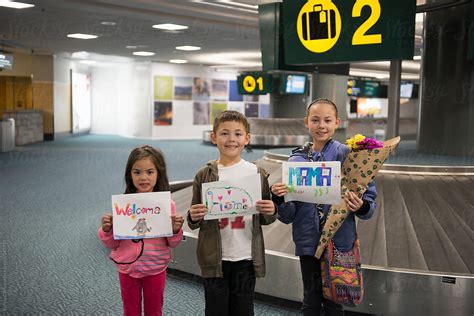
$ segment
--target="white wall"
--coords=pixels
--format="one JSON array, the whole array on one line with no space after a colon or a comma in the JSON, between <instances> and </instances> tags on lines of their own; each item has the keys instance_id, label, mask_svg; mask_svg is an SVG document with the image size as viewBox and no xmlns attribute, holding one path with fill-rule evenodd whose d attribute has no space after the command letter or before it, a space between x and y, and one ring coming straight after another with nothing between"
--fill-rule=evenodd
<instances>
[{"instance_id":1,"label":"white wall","mask_svg":"<svg viewBox=\"0 0 474 316\"><path fill-rule=\"evenodd\" d=\"M71 118L71 85L70 70L76 71L81 73L90 74L89 66L78 63L78 61L66 57L54 56L54 131L56 133L68 133L72 131Z\"/></svg>"},{"instance_id":2,"label":"white wall","mask_svg":"<svg viewBox=\"0 0 474 316\"><path fill-rule=\"evenodd\" d=\"M238 74L234 72L218 72L208 67L188 65L176 65L164 63L137 62L131 59L111 56L103 56L102 60L93 65L82 65L78 60L62 56L55 56L54 63L54 87L55 131L58 133L71 131L71 111L70 70L91 74L91 93L92 115L91 133L117 135L129 137L149 137L157 139L201 139L203 131L210 130L212 125L193 125L193 101L173 101L173 122L171 126L153 126L153 119L154 99L153 101L154 76L160 75L165 76L201 77L213 79L235 80Z\"/></svg>"}]
</instances>

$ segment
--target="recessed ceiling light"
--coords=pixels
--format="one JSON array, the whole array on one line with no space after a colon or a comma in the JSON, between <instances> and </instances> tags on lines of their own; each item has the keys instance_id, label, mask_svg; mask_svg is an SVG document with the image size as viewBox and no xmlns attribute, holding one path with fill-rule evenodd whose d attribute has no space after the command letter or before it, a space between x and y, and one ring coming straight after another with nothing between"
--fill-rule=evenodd
<instances>
[{"instance_id":1,"label":"recessed ceiling light","mask_svg":"<svg viewBox=\"0 0 474 316\"><path fill-rule=\"evenodd\" d=\"M180 46L174 47L178 50L189 51L193 51L200 50L201 48L201 47L185 45L186 46Z\"/></svg>"},{"instance_id":2,"label":"recessed ceiling light","mask_svg":"<svg viewBox=\"0 0 474 316\"><path fill-rule=\"evenodd\" d=\"M89 57L89 53L85 51L80 51L72 53L71 57L73 58L82 59L87 59Z\"/></svg>"},{"instance_id":3,"label":"recessed ceiling light","mask_svg":"<svg viewBox=\"0 0 474 316\"><path fill-rule=\"evenodd\" d=\"M78 61L83 64L92 65L96 64L96 61L88 60L80 60L82 61Z\"/></svg>"},{"instance_id":4,"label":"recessed ceiling light","mask_svg":"<svg viewBox=\"0 0 474 316\"><path fill-rule=\"evenodd\" d=\"M129 45L125 47L128 49L136 49L139 47L135 45Z\"/></svg>"},{"instance_id":5,"label":"recessed ceiling light","mask_svg":"<svg viewBox=\"0 0 474 316\"><path fill-rule=\"evenodd\" d=\"M170 30L174 31L177 30L181 30L188 29L188 26L181 25L168 23L164 23L166 24L159 24L153 25L153 29L154 28L165 30Z\"/></svg>"},{"instance_id":6,"label":"recessed ceiling light","mask_svg":"<svg viewBox=\"0 0 474 316\"><path fill-rule=\"evenodd\" d=\"M17 9L21 9L33 7L36 5L26 3L10 1L6 0L0 0L0 7L5 7Z\"/></svg>"},{"instance_id":7,"label":"recessed ceiling light","mask_svg":"<svg viewBox=\"0 0 474 316\"><path fill-rule=\"evenodd\" d=\"M187 62L187 60L179 59L172 59L168 61L171 63L180 64L188 63Z\"/></svg>"},{"instance_id":8,"label":"recessed ceiling light","mask_svg":"<svg viewBox=\"0 0 474 316\"><path fill-rule=\"evenodd\" d=\"M94 39L98 37L97 35L85 34L79 33L75 33L73 34L69 34L66 36L70 38L85 39Z\"/></svg>"},{"instance_id":9,"label":"recessed ceiling light","mask_svg":"<svg viewBox=\"0 0 474 316\"><path fill-rule=\"evenodd\" d=\"M133 55L140 56L152 56L156 54L154 52L142 51L136 51L138 52L133 52Z\"/></svg>"},{"instance_id":10,"label":"recessed ceiling light","mask_svg":"<svg viewBox=\"0 0 474 316\"><path fill-rule=\"evenodd\" d=\"M110 21L102 21L101 23L102 25L111 26L115 26L116 24L116 22Z\"/></svg>"}]
</instances>

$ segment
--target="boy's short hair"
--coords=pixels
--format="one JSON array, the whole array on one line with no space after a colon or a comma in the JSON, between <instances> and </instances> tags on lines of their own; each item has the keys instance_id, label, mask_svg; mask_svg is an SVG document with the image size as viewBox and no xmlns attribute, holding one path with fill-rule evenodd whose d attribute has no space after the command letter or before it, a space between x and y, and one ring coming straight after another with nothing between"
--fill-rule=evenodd
<instances>
[{"instance_id":1,"label":"boy's short hair","mask_svg":"<svg viewBox=\"0 0 474 316\"><path fill-rule=\"evenodd\" d=\"M231 110L227 110L222 112L214 119L213 130L213 132L216 133L219 125L222 123L229 121L235 121L243 124L244 128L245 126L246 133L250 133L250 126L248 121L246 117L241 113L237 111Z\"/></svg>"}]
</instances>

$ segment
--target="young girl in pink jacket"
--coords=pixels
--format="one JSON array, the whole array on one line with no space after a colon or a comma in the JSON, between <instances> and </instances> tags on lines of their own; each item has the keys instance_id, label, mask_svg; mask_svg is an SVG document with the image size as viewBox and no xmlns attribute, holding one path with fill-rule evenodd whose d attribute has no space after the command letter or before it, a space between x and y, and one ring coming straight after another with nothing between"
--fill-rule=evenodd
<instances>
[{"instance_id":1,"label":"young girl in pink jacket","mask_svg":"<svg viewBox=\"0 0 474 316\"><path fill-rule=\"evenodd\" d=\"M173 236L148 239L124 240L113 240L112 214L105 214L102 218L102 222L98 232L99 238L107 248L111 249L110 259L116 263L119 274L119 278L124 311L124 315L141 315L143 291L144 308L146 316L162 315L163 300L167 265L171 259L170 248L176 247L182 239L183 232L181 228L184 221L182 215L177 215L174 201L171 202ZM164 158L160 151L150 146L144 146L133 149L128 159L125 172L126 194L165 191L169 191L169 185Z\"/></svg>"}]
</instances>

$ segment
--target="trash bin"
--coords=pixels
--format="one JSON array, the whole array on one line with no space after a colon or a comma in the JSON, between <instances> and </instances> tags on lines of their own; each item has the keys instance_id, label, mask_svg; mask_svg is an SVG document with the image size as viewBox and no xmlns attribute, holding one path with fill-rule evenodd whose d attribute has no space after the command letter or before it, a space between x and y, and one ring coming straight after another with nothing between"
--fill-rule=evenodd
<instances>
[{"instance_id":1,"label":"trash bin","mask_svg":"<svg viewBox=\"0 0 474 316\"><path fill-rule=\"evenodd\" d=\"M1 119L0 122L0 152L5 152L14 150L15 146L15 122L13 118L8 118L6 119Z\"/></svg>"}]
</instances>

